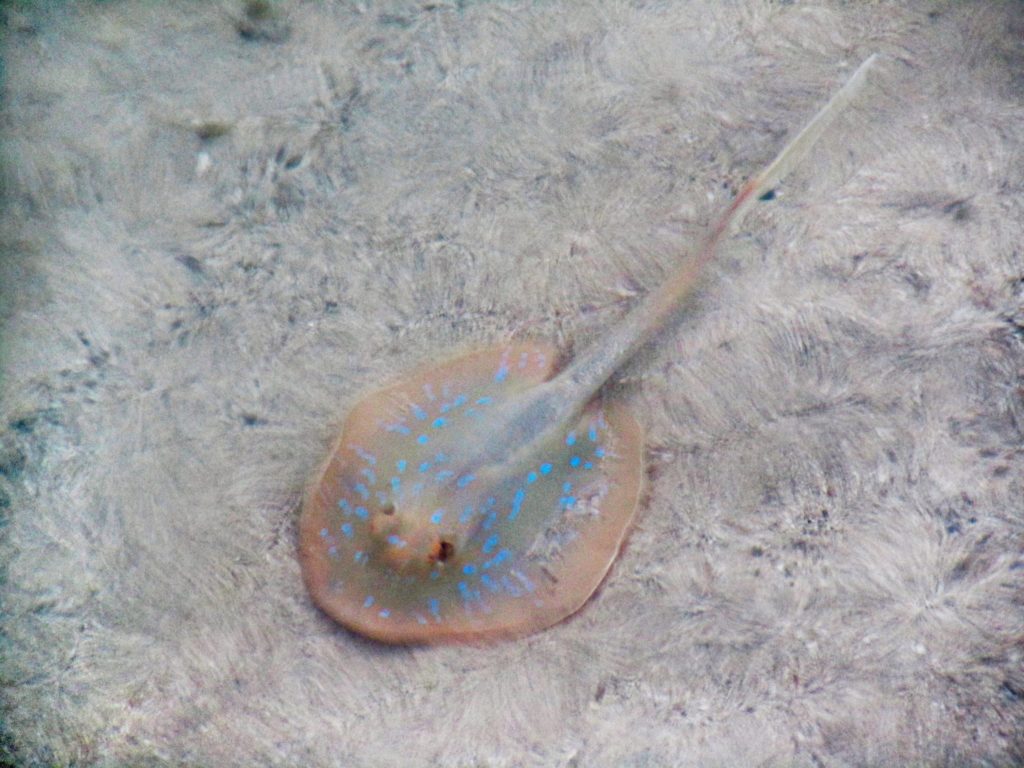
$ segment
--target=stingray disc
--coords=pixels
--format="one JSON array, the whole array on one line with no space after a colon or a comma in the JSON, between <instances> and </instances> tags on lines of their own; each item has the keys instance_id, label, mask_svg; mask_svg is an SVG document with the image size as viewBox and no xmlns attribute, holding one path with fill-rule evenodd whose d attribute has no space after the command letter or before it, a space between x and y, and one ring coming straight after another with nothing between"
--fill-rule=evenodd
<instances>
[{"instance_id":1,"label":"stingray disc","mask_svg":"<svg viewBox=\"0 0 1024 768\"><path fill-rule=\"evenodd\" d=\"M512 468L478 477L449 459L472 441L480 426L498 406L552 376L556 352L544 343L519 343L480 351L414 371L391 386L367 396L353 408L334 447L307 487L300 518L300 557L305 583L315 603L336 621L361 634L391 643L426 643L523 635L554 624L579 609L596 589L615 558L637 507L642 481L642 433L637 423L623 406L594 399L577 422L556 439L530 447Z\"/></svg>"}]
</instances>

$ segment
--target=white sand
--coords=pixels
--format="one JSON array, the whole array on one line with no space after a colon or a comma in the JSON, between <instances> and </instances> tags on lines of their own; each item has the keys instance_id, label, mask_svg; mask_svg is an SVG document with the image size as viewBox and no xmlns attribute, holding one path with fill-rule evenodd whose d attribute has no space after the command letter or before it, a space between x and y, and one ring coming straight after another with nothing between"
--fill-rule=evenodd
<instances>
[{"instance_id":1,"label":"white sand","mask_svg":"<svg viewBox=\"0 0 1024 768\"><path fill-rule=\"evenodd\" d=\"M5 507L1 718L13 764L360 767L1008 765L1024 761L1024 389L1024 23L1019 2L796 2L390 3L292 1L264 19L246 19L241 2L94 2L7 10L0 346L0 507ZM416 363L490 340L540 336L577 349L593 342L670 269L742 180L772 156L871 51L884 57L868 90L773 201L758 206L712 269L681 325L628 369L615 396L628 399L649 432L649 494L624 551L598 595L572 620L528 639L482 648L389 649L355 638L320 615L303 592L295 551L296 497L356 395Z\"/></svg>"}]
</instances>

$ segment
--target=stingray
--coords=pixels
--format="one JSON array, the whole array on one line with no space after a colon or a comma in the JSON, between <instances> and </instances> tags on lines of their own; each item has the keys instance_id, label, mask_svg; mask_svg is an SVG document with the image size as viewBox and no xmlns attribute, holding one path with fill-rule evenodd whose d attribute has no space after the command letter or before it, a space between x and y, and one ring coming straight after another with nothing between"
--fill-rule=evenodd
<instances>
[{"instance_id":1,"label":"stingray","mask_svg":"<svg viewBox=\"0 0 1024 768\"><path fill-rule=\"evenodd\" d=\"M314 602L330 617L356 633L389 643L433 643L521 636L549 627L576 612L598 588L620 550L640 501L644 474L644 433L627 406L615 399L604 385L644 345L669 325L719 245L750 208L803 159L828 126L863 87L872 55L770 164L748 182L707 232L695 255L599 341L559 371L559 350L542 340L505 343L420 367L355 403L327 457L307 485L300 514L299 551L304 582Z\"/></svg>"}]
</instances>

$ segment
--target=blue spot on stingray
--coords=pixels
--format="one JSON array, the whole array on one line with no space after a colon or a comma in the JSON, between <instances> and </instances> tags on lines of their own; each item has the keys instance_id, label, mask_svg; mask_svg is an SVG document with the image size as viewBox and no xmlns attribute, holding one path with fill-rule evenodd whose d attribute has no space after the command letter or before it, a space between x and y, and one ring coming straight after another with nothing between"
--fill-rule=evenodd
<instances>
[{"instance_id":1,"label":"blue spot on stingray","mask_svg":"<svg viewBox=\"0 0 1024 768\"><path fill-rule=\"evenodd\" d=\"M353 526L349 523L345 523L341 526L341 530L344 535L349 538L352 538L354 534Z\"/></svg>"},{"instance_id":2,"label":"blue spot on stingray","mask_svg":"<svg viewBox=\"0 0 1024 768\"><path fill-rule=\"evenodd\" d=\"M439 617L439 600L436 598L430 598L428 602L429 610L434 616Z\"/></svg>"},{"instance_id":3,"label":"blue spot on stingray","mask_svg":"<svg viewBox=\"0 0 1024 768\"><path fill-rule=\"evenodd\" d=\"M356 483L353 488L364 500L368 499L370 495L368 489L366 485L362 483Z\"/></svg>"},{"instance_id":4,"label":"blue spot on stingray","mask_svg":"<svg viewBox=\"0 0 1024 768\"><path fill-rule=\"evenodd\" d=\"M580 456L573 456L570 460L570 465L575 468L579 466L581 462Z\"/></svg>"},{"instance_id":5,"label":"blue spot on stingray","mask_svg":"<svg viewBox=\"0 0 1024 768\"><path fill-rule=\"evenodd\" d=\"M481 551L485 554L490 554L497 545L500 539L499 534L493 534L488 537L484 544Z\"/></svg>"},{"instance_id":6,"label":"blue spot on stingray","mask_svg":"<svg viewBox=\"0 0 1024 768\"><path fill-rule=\"evenodd\" d=\"M475 479L473 475L469 474L470 475L465 475L459 478L457 482L457 487L461 489L466 487Z\"/></svg>"},{"instance_id":7,"label":"blue spot on stingray","mask_svg":"<svg viewBox=\"0 0 1024 768\"><path fill-rule=\"evenodd\" d=\"M423 445L427 444L430 438L426 434L422 434L418 436L417 441L418 444Z\"/></svg>"},{"instance_id":8,"label":"blue spot on stingray","mask_svg":"<svg viewBox=\"0 0 1024 768\"><path fill-rule=\"evenodd\" d=\"M511 555L508 549L503 549L490 560L483 563L482 568L487 569L499 565Z\"/></svg>"},{"instance_id":9,"label":"blue spot on stingray","mask_svg":"<svg viewBox=\"0 0 1024 768\"><path fill-rule=\"evenodd\" d=\"M355 513L360 519L365 520L368 518L368 512L366 508L362 506L358 506L355 510Z\"/></svg>"},{"instance_id":10,"label":"blue spot on stingray","mask_svg":"<svg viewBox=\"0 0 1024 768\"><path fill-rule=\"evenodd\" d=\"M425 461L419 465L419 472L424 473L429 470L431 466L431 462Z\"/></svg>"},{"instance_id":11,"label":"blue spot on stingray","mask_svg":"<svg viewBox=\"0 0 1024 768\"><path fill-rule=\"evenodd\" d=\"M562 509L568 509L572 507L575 503L575 498L571 496L562 496L559 501Z\"/></svg>"},{"instance_id":12,"label":"blue spot on stingray","mask_svg":"<svg viewBox=\"0 0 1024 768\"><path fill-rule=\"evenodd\" d=\"M545 463L540 466L540 470L541 474L546 475L550 473L552 469L552 465L549 463Z\"/></svg>"},{"instance_id":13,"label":"blue spot on stingray","mask_svg":"<svg viewBox=\"0 0 1024 768\"><path fill-rule=\"evenodd\" d=\"M378 615L382 618L389 618L390 616L390 610L386 609L384 609L380 611Z\"/></svg>"},{"instance_id":14,"label":"blue spot on stingray","mask_svg":"<svg viewBox=\"0 0 1024 768\"><path fill-rule=\"evenodd\" d=\"M432 514L430 518L432 523L436 524L440 524L442 520L444 515L444 509L439 509Z\"/></svg>"},{"instance_id":15,"label":"blue spot on stingray","mask_svg":"<svg viewBox=\"0 0 1024 768\"><path fill-rule=\"evenodd\" d=\"M573 487L571 482L565 482L563 485L563 493L567 494L571 492L572 488Z\"/></svg>"},{"instance_id":16,"label":"blue spot on stingray","mask_svg":"<svg viewBox=\"0 0 1024 768\"><path fill-rule=\"evenodd\" d=\"M348 513L352 510L348 500L344 498L339 500L338 505L343 512Z\"/></svg>"},{"instance_id":17,"label":"blue spot on stingray","mask_svg":"<svg viewBox=\"0 0 1024 768\"><path fill-rule=\"evenodd\" d=\"M454 476L454 472L450 470L443 470L437 473L436 478L437 482L441 483L450 478Z\"/></svg>"},{"instance_id":18,"label":"blue spot on stingray","mask_svg":"<svg viewBox=\"0 0 1024 768\"><path fill-rule=\"evenodd\" d=\"M600 447L598 447L595 451L594 453L597 458L602 458L605 456L605 452L604 448Z\"/></svg>"},{"instance_id":19,"label":"blue spot on stingray","mask_svg":"<svg viewBox=\"0 0 1024 768\"><path fill-rule=\"evenodd\" d=\"M525 491L521 488L517 490L513 500L511 510L508 517L510 521L515 519L518 515L521 509L522 504L525 498Z\"/></svg>"},{"instance_id":20,"label":"blue spot on stingray","mask_svg":"<svg viewBox=\"0 0 1024 768\"><path fill-rule=\"evenodd\" d=\"M501 383L505 381L508 375L509 371L508 365L503 363L497 372L494 377L494 382Z\"/></svg>"},{"instance_id":21,"label":"blue spot on stingray","mask_svg":"<svg viewBox=\"0 0 1024 768\"><path fill-rule=\"evenodd\" d=\"M440 428L444 426L446 422L445 418L437 417L432 423L433 428Z\"/></svg>"},{"instance_id":22,"label":"blue spot on stingray","mask_svg":"<svg viewBox=\"0 0 1024 768\"><path fill-rule=\"evenodd\" d=\"M374 603L374 596L367 596L365 599L363 604L364 608L370 608Z\"/></svg>"},{"instance_id":23,"label":"blue spot on stingray","mask_svg":"<svg viewBox=\"0 0 1024 768\"><path fill-rule=\"evenodd\" d=\"M371 465L375 465L377 460L375 456L361 448L357 447L353 450L355 450L358 456Z\"/></svg>"},{"instance_id":24,"label":"blue spot on stingray","mask_svg":"<svg viewBox=\"0 0 1024 768\"><path fill-rule=\"evenodd\" d=\"M589 461L584 464L584 468L585 470L589 470L593 469L593 464Z\"/></svg>"},{"instance_id":25,"label":"blue spot on stingray","mask_svg":"<svg viewBox=\"0 0 1024 768\"><path fill-rule=\"evenodd\" d=\"M507 575L503 575L502 580L502 587L513 597L522 597L522 591L517 584L512 584L512 580L507 577Z\"/></svg>"},{"instance_id":26,"label":"blue spot on stingray","mask_svg":"<svg viewBox=\"0 0 1024 768\"><path fill-rule=\"evenodd\" d=\"M536 472L531 471L527 476L526 480L527 484L532 484L537 480L538 476Z\"/></svg>"},{"instance_id":27,"label":"blue spot on stingray","mask_svg":"<svg viewBox=\"0 0 1024 768\"><path fill-rule=\"evenodd\" d=\"M596 442L598 438L596 427L591 426L588 432L588 437L591 442Z\"/></svg>"},{"instance_id":28,"label":"blue spot on stingray","mask_svg":"<svg viewBox=\"0 0 1024 768\"><path fill-rule=\"evenodd\" d=\"M519 570L512 570L511 573L516 579L518 579L528 592L532 592L535 590L535 586L529 578Z\"/></svg>"},{"instance_id":29,"label":"blue spot on stingray","mask_svg":"<svg viewBox=\"0 0 1024 768\"><path fill-rule=\"evenodd\" d=\"M405 425L400 423L396 424L388 425L386 429L392 432L396 432L403 435L407 435L411 434L411 429Z\"/></svg>"},{"instance_id":30,"label":"blue spot on stingray","mask_svg":"<svg viewBox=\"0 0 1024 768\"><path fill-rule=\"evenodd\" d=\"M399 473L404 473L408 463L406 460L402 459L396 462L396 468Z\"/></svg>"},{"instance_id":31,"label":"blue spot on stingray","mask_svg":"<svg viewBox=\"0 0 1024 768\"><path fill-rule=\"evenodd\" d=\"M426 412L418 405L413 405L413 413L415 417L419 420L425 420L428 416Z\"/></svg>"},{"instance_id":32,"label":"blue spot on stingray","mask_svg":"<svg viewBox=\"0 0 1024 768\"><path fill-rule=\"evenodd\" d=\"M472 575L477 571L476 566L472 564L466 564L463 568L463 573L467 575Z\"/></svg>"},{"instance_id":33,"label":"blue spot on stingray","mask_svg":"<svg viewBox=\"0 0 1024 768\"><path fill-rule=\"evenodd\" d=\"M407 543L398 536L394 534L392 534L387 537L387 542L391 545L397 548L404 548Z\"/></svg>"},{"instance_id":34,"label":"blue spot on stingray","mask_svg":"<svg viewBox=\"0 0 1024 768\"><path fill-rule=\"evenodd\" d=\"M476 400L476 405L487 405L492 402L492 398L487 396L481 397Z\"/></svg>"},{"instance_id":35,"label":"blue spot on stingray","mask_svg":"<svg viewBox=\"0 0 1024 768\"><path fill-rule=\"evenodd\" d=\"M566 438L565 442L567 446L573 446L576 441L576 436L574 432L570 432Z\"/></svg>"},{"instance_id":36,"label":"blue spot on stingray","mask_svg":"<svg viewBox=\"0 0 1024 768\"><path fill-rule=\"evenodd\" d=\"M493 525L496 521L497 517L497 512L491 511L482 523L481 526L483 530L489 530Z\"/></svg>"},{"instance_id":37,"label":"blue spot on stingray","mask_svg":"<svg viewBox=\"0 0 1024 768\"><path fill-rule=\"evenodd\" d=\"M397 492L399 490L401 481L399 477L396 476L391 478L390 483L393 490Z\"/></svg>"},{"instance_id":38,"label":"blue spot on stingray","mask_svg":"<svg viewBox=\"0 0 1024 768\"><path fill-rule=\"evenodd\" d=\"M516 584L511 581L508 576L503 575L501 578L501 586L511 595L517 598L523 595L523 590Z\"/></svg>"},{"instance_id":39,"label":"blue spot on stingray","mask_svg":"<svg viewBox=\"0 0 1024 768\"><path fill-rule=\"evenodd\" d=\"M460 516L459 521L460 524L466 524L471 518L474 512L473 508L474 507L470 506L465 508L465 509Z\"/></svg>"},{"instance_id":40,"label":"blue spot on stingray","mask_svg":"<svg viewBox=\"0 0 1024 768\"><path fill-rule=\"evenodd\" d=\"M453 407L460 407L468 401L468 397L464 394L459 394L455 399L452 404Z\"/></svg>"},{"instance_id":41,"label":"blue spot on stingray","mask_svg":"<svg viewBox=\"0 0 1024 768\"><path fill-rule=\"evenodd\" d=\"M326 538L329 534L329 532L327 528L323 528L320 532L320 536Z\"/></svg>"},{"instance_id":42,"label":"blue spot on stingray","mask_svg":"<svg viewBox=\"0 0 1024 768\"><path fill-rule=\"evenodd\" d=\"M501 588L494 580L491 576L485 573L481 575L481 581L484 585L488 589L493 592L499 592Z\"/></svg>"}]
</instances>

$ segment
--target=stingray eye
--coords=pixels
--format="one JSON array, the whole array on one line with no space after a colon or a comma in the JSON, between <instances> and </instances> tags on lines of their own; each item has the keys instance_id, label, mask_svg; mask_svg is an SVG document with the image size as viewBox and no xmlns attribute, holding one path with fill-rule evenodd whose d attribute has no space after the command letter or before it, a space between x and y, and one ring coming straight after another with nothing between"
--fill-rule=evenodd
<instances>
[{"instance_id":1,"label":"stingray eye","mask_svg":"<svg viewBox=\"0 0 1024 768\"><path fill-rule=\"evenodd\" d=\"M398 533L400 526L400 521L395 512L395 508L393 504L387 503L376 510L370 517L369 526L369 530L371 534L379 539L383 539L390 534Z\"/></svg>"}]
</instances>

